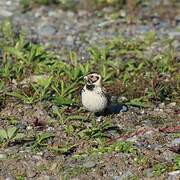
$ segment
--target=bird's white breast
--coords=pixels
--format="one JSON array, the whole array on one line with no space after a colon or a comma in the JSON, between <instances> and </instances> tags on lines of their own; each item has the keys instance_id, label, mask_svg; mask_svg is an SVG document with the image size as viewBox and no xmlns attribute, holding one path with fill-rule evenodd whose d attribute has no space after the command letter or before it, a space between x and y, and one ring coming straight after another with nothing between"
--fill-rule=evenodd
<instances>
[{"instance_id":1,"label":"bird's white breast","mask_svg":"<svg viewBox=\"0 0 180 180\"><path fill-rule=\"evenodd\" d=\"M82 103L84 107L88 110L92 112L99 112L103 111L106 107L108 102L106 97L103 93L101 87L96 87L92 90L87 90L85 85L82 91Z\"/></svg>"}]
</instances>

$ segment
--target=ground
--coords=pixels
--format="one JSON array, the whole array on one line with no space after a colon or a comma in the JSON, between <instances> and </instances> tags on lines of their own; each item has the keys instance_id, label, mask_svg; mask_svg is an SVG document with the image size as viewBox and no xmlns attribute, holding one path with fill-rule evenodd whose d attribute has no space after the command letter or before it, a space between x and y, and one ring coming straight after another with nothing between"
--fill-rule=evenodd
<instances>
[{"instance_id":1,"label":"ground","mask_svg":"<svg viewBox=\"0 0 180 180\"><path fill-rule=\"evenodd\" d=\"M111 179L115 180L128 179L178 179L180 175L180 80L179 72L180 66L180 14L178 1L159 0L143 1L136 4L126 3L122 1L88 1L86 5L80 0L73 5L74 1L49 1L7 0L0 0L0 137L0 179L78 179ZM80 91L84 83L83 76L92 71L96 71L103 76L103 84L108 90L111 95L112 102L120 105L125 104L129 107L127 112L120 112L103 117L101 122L97 122L94 115L87 119L88 112L82 106L80 100Z\"/></svg>"}]
</instances>

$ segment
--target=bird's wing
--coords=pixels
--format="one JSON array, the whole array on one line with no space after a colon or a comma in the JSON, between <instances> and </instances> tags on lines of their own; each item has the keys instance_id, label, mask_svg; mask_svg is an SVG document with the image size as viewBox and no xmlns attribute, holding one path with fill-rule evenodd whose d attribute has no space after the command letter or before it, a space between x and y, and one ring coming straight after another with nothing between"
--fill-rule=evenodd
<instances>
[{"instance_id":1,"label":"bird's wing","mask_svg":"<svg viewBox=\"0 0 180 180\"><path fill-rule=\"evenodd\" d=\"M111 96L108 92L106 88L103 87L102 90L104 94L108 100L108 105L111 101Z\"/></svg>"}]
</instances>

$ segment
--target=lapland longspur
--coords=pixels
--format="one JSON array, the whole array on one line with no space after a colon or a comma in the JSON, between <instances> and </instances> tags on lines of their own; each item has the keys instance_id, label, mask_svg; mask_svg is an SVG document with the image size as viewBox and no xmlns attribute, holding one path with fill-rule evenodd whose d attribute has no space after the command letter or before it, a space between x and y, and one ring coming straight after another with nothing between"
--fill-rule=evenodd
<instances>
[{"instance_id":1,"label":"lapland longspur","mask_svg":"<svg viewBox=\"0 0 180 180\"><path fill-rule=\"evenodd\" d=\"M91 73L84 77L84 79L86 83L81 92L81 100L83 105L88 111L96 113L104 113L105 109L106 110L110 103L110 100L105 89L102 86L102 80L101 75L100 75L96 73Z\"/></svg>"}]
</instances>

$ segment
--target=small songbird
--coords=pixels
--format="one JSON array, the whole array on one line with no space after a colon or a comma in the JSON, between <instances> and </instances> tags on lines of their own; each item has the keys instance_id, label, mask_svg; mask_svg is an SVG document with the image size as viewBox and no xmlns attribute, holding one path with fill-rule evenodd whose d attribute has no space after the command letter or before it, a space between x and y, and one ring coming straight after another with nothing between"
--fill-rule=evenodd
<instances>
[{"instance_id":1,"label":"small songbird","mask_svg":"<svg viewBox=\"0 0 180 180\"><path fill-rule=\"evenodd\" d=\"M88 111L96 113L104 113L109 105L110 104L110 100L105 89L102 86L101 80L102 81L101 75L98 74L93 72L84 77L84 79L86 83L81 92L81 100L83 105Z\"/></svg>"}]
</instances>

